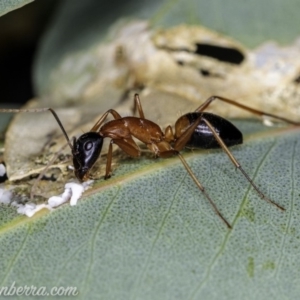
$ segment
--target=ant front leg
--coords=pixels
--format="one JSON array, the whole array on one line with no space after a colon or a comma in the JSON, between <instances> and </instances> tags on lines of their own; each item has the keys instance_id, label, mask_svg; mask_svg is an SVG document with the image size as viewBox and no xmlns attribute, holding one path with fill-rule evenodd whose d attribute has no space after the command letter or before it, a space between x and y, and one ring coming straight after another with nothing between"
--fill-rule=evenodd
<instances>
[{"instance_id":1,"label":"ant front leg","mask_svg":"<svg viewBox=\"0 0 300 300\"><path fill-rule=\"evenodd\" d=\"M111 140L109 146L108 154L107 157L106 168L106 172L104 178L105 180L111 177L112 169L111 167L112 163L112 152L113 140Z\"/></svg>"},{"instance_id":2,"label":"ant front leg","mask_svg":"<svg viewBox=\"0 0 300 300\"><path fill-rule=\"evenodd\" d=\"M289 124L298 125L300 125L300 122L296 122L277 115L272 114L259 110L253 108L234 101L230 99L224 97L218 96L211 96L202 104L194 111L197 112L203 112L213 101L218 100L219 100L228 104L235 106L259 116L264 117L269 117L285 122Z\"/></svg>"},{"instance_id":3,"label":"ant front leg","mask_svg":"<svg viewBox=\"0 0 300 300\"><path fill-rule=\"evenodd\" d=\"M103 178L107 179L111 177L112 171L111 164L112 166L112 150L113 144L115 144L119 146L124 152L133 157L139 157L141 152L140 149L131 137L127 137L125 140L125 138L121 139L112 139L110 142L107 158L106 169L105 177Z\"/></svg>"},{"instance_id":4,"label":"ant front leg","mask_svg":"<svg viewBox=\"0 0 300 300\"><path fill-rule=\"evenodd\" d=\"M239 169L244 176L252 186L261 198L262 199L277 207L279 209L283 211L285 210L284 208L270 199L264 195L254 183L249 176L244 170L240 164L233 155L228 148L224 142L219 136L212 125L208 120L203 117L202 118L202 119L206 124L209 128L213 134L215 138L221 147L235 166L235 167Z\"/></svg>"}]
</instances>

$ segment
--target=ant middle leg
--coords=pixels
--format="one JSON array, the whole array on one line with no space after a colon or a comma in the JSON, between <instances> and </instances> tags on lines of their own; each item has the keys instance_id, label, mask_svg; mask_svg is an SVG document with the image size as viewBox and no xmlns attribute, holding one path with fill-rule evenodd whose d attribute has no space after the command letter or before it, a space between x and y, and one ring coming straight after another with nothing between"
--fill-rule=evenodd
<instances>
[{"instance_id":1,"label":"ant middle leg","mask_svg":"<svg viewBox=\"0 0 300 300\"><path fill-rule=\"evenodd\" d=\"M113 109L109 109L106 113L105 112L91 129L90 131L99 131L102 125L110 113L112 115L114 119L120 119L122 118L118 112ZM140 99L138 94L135 94L134 97L134 111L138 110L140 117L144 119L145 118L141 103Z\"/></svg>"},{"instance_id":2,"label":"ant middle leg","mask_svg":"<svg viewBox=\"0 0 300 300\"><path fill-rule=\"evenodd\" d=\"M213 101L218 100L222 101L228 104L238 107L242 109L250 112L256 115L258 115L262 117L269 117L288 123L294 125L300 125L300 122L296 122L292 120L287 119L283 117L269 113L256 109L227 98L219 96L211 96L202 104L194 111L197 112L203 112Z\"/></svg>"},{"instance_id":3,"label":"ant middle leg","mask_svg":"<svg viewBox=\"0 0 300 300\"><path fill-rule=\"evenodd\" d=\"M101 128L102 125L110 113L112 115L114 119L120 119L122 118L118 112L113 109L109 109L108 111L104 113L91 129L90 132L98 132Z\"/></svg>"},{"instance_id":4,"label":"ant middle leg","mask_svg":"<svg viewBox=\"0 0 300 300\"><path fill-rule=\"evenodd\" d=\"M149 149L153 152L155 152L158 157L165 158L171 157L176 155L181 161L186 170L193 180L199 189L203 194L210 204L215 212L230 230L232 227L228 221L226 219L221 213L214 202L206 191L204 187L197 178L188 164L184 158L177 149L172 148L170 144L164 141L162 142L156 144L148 145L147 145ZM193 128L189 128L188 130L194 130Z\"/></svg>"},{"instance_id":5,"label":"ant middle leg","mask_svg":"<svg viewBox=\"0 0 300 300\"><path fill-rule=\"evenodd\" d=\"M177 155L181 161L187 171L197 186L204 195L211 205L216 214L217 214L230 230L232 227L226 219L221 213L214 202L210 197L203 186L192 171L190 167L187 163L185 159L183 157L178 151L177 154Z\"/></svg>"},{"instance_id":6,"label":"ant middle leg","mask_svg":"<svg viewBox=\"0 0 300 300\"><path fill-rule=\"evenodd\" d=\"M145 119L145 117L142 107L141 102L139 96L140 95L136 93L134 96L134 113L138 110L140 118Z\"/></svg>"}]
</instances>

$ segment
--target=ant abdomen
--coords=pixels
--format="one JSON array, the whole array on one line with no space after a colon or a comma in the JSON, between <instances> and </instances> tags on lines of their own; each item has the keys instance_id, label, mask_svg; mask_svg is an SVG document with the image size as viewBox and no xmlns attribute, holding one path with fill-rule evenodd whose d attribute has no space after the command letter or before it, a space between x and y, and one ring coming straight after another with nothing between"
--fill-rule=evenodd
<instances>
[{"instance_id":1,"label":"ant abdomen","mask_svg":"<svg viewBox=\"0 0 300 300\"><path fill-rule=\"evenodd\" d=\"M177 120L175 127L176 137L180 136L187 128L196 122L199 118L201 116L211 124L214 128L216 132L228 147L244 143L243 142L243 136L239 129L227 120L219 116L210 113L202 112L192 112L184 115ZM220 144L216 139L207 124L202 120L201 120L186 145L187 148L200 148L205 149L220 148Z\"/></svg>"}]
</instances>

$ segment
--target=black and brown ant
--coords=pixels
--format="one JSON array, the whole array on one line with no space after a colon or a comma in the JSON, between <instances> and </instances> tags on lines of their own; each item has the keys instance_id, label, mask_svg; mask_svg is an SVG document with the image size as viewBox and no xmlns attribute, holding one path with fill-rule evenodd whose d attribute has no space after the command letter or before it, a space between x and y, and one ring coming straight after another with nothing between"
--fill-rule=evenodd
<instances>
[{"instance_id":1,"label":"black and brown ant","mask_svg":"<svg viewBox=\"0 0 300 300\"><path fill-rule=\"evenodd\" d=\"M175 124L175 134L171 126L168 126L163 133L159 125L145 118L141 103L138 94L135 94L134 99L135 110L138 110L139 117L130 116L122 117L115 110L111 109L104 113L89 132L82 134L78 139L74 137L71 142L59 118L54 110L50 108L32 109L0 109L0 112L37 112L50 111L58 123L72 151L74 169L75 175L79 181L86 181L89 177L89 172L99 157L101 152L104 138L111 138L109 146L106 165L105 179L110 178L112 171L111 167L113 152L113 144L118 145L124 152L133 157L139 157L141 154L141 150L133 138L135 138L146 145L149 150L157 157L165 158L176 156L180 159L185 168L200 190L209 202L218 216L219 216L229 229L231 226L229 222L225 219L212 200L183 157L179 152L184 148L203 148L207 149L218 148L222 148L237 169L239 169L244 176L262 199L272 204L282 211L286 210L285 209L264 195L251 179L230 151L228 147L243 143L243 135L234 125L227 120L219 116L204 111L213 101L218 100L233 105L257 115L269 117L276 119L295 125L299 125L299 123L249 107L226 98L218 96L213 96L209 98L193 112L185 114L178 119ZM113 119L105 123L108 115L112 115Z\"/></svg>"}]
</instances>

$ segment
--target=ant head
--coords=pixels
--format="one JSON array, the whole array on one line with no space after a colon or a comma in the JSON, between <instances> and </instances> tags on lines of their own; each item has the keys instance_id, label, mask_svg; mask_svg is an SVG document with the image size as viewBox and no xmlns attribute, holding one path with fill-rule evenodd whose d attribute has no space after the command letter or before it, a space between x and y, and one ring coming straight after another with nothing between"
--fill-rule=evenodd
<instances>
[{"instance_id":1,"label":"ant head","mask_svg":"<svg viewBox=\"0 0 300 300\"><path fill-rule=\"evenodd\" d=\"M88 172L92 167L100 155L103 143L103 137L96 132L89 132L82 135L77 139L73 138L72 154L73 156L73 163L75 171L75 175L78 180L82 181L87 180Z\"/></svg>"}]
</instances>

